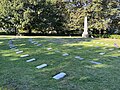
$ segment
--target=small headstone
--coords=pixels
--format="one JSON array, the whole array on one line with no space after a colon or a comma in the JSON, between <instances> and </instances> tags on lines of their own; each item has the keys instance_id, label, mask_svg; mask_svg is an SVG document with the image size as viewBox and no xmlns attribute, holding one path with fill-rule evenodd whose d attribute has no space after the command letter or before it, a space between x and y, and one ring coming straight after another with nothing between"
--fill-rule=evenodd
<instances>
[{"instance_id":1,"label":"small headstone","mask_svg":"<svg viewBox=\"0 0 120 90\"><path fill-rule=\"evenodd\" d=\"M77 59L83 60L85 58L81 58L80 56L75 56L76 60Z\"/></svg>"},{"instance_id":2,"label":"small headstone","mask_svg":"<svg viewBox=\"0 0 120 90\"><path fill-rule=\"evenodd\" d=\"M90 61L91 63L96 64L101 64L103 63L92 61Z\"/></svg>"},{"instance_id":3,"label":"small headstone","mask_svg":"<svg viewBox=\"0 0 120 90\"><path fill-rule=\"evenodd\" d=\"M38 69L40 69L45 67L49 65L46 64L43 64L35 67Z\"/></svg>"},{"instance_id":4,"label":"small headstone","mask_svg":"<svg viewBox=\"0 0 120 90\"><path fill-rule=\"evenodd\" d=\"M67 53L65 53L61 56L68 56L70 54Z\"/></svg>"},{"instance_id":5,"label":"small headstone","mask_svg":"<svg viewBox=\"0 0 120 90\"><path fill-rule=\"evenodd\" d=\"M38 42L34 42L35 45L39 43Z\"/></svg>"},{"instance_id":6,"label":"small headstone","mask_svg":"<svg viewBox=\"0 0 120 90\"><path fill-rule=\"evenodd\" d=\"M35 41L31 41L31 43L35 43Z\"/></svg>"},{"instance_id":7,"label":"small headstone","mask_svg":"<svg viewBox=\"0 0 120 90\"><path fill-rule=\"evenodd\" d=\"M112 48L108 50L110 50L111 51L115 49L113 48Z\"/></svg>"},{"instance_id":8,"label":"small headstone","mask_svg":"<svg viewBox=\"0 0 120 90\"><path fill-rule=\"evenodd\" d=\"M36 46L41 46L43 44L39 44Z\"/></svg>"},{"instance_id":9,"label":"small headstone","mask_svg":"<svg viewBox=\"0 0 120 90\"><path fill-rule=\"evenodd\" d=\"M25 57L28 57L30 55L26 54L24 55L19 56L23 58Z\"/></svg>"},{"instance_id":10,"label":"small headstone","mask_svg":"<svg viewBox=\"0 0 120 90\"><path fill-rule=\"evenodd\" d=\"M33 58L26 61L27 62L31 62L36 60L37 59Z\"/></svg>"},{"instance_id":11,"label":"small headstone","mask_svg":"<svg viewBox=\"0 0 120 90\"><path fill-rule=\"evenodd\" d=\"M104 55L106 53L99 53L100 55Z\"/></svg>"},{"instance_id":12,"label":"small headstone","mask_svg":"<svg viewBox=\"0 0 120 90\"><path fill-rule=\"evenodd\" d=\"M53 48L47 48L47 50L51 50Z\"/></svg>"},{"instance_id":13,"label":"small headstone","mask_svg":"<svg viewBox=\"0 0 120 90\"><path fill-rule=\"evenodd\" d=\"M52 77L57 80L61 79L66 76L66 73L62 72L54 76Z\"/></svg>"},{"instance_id":14,"label":"small headstone","mask_svg":"<svg viewBox=\"0 0 120 90\"><path fill-rule=\"evenodd\" d=\"M23 51L17 51L16 54L24 53L23 52Z\"/></svg>"}]
</instances>

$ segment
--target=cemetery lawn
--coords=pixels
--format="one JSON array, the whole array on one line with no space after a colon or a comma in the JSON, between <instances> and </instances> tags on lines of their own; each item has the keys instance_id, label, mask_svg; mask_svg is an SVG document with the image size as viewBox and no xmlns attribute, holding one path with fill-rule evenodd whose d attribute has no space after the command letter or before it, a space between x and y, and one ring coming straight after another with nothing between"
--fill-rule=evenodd
<instances>
[{"instance_id":1,"label":"cemetery lawn","mask_svg":"<svg viewBox=\"0 0 120 90\"><path fill-rule=\"evenodd\" d=\"M19 54L9 48L8 41L16 37L8 36L1 36L0 39L0 90L120 90L120 48L115 48L114 43L118 45L120 47L120 39L84 39L77 37L72 38L68 37L63 37L59 38L55 37L20 37L13 40L13 44L20 50L23 50L23 53ZM67 73L65 77L59 80L56 80L51 77L61 72ZM43 45L39 46L35 45L29 41L28 42L29 38L32 38L32 40L37 42ZM48 66L41 69L38 69L35 67L42 64L47 64ZM32 59L30 58L35 58L36 60L32 62L26 62L26 60ZM29 54L29 57L22 58L19 56ZM94 64L89 61L99 62L101 64ZM80 60L78 59L74 57L79 56L84 60ZM65 53L67 53L70 55L66 56L61 56ZM105 53L101 56L100 53ZM51 48L50 51L46 49Z\"/></svg>"}]
</instances>

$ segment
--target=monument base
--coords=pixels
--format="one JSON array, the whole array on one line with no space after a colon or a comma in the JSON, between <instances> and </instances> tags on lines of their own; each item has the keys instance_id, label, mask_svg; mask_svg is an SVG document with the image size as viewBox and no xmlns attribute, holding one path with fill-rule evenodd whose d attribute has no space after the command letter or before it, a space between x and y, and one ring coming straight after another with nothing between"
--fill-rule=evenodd
<instances>
[{"instance_id":1,"label":"monument base","mask_svg":"<svg viewBox=\"0 0 120 90\"><path fill-rule=\"evenodd\" d=\"M89 34L87 33L83 33L82 36L82 38L88 38L89 36Z\"/></svg>"}]
</instances>

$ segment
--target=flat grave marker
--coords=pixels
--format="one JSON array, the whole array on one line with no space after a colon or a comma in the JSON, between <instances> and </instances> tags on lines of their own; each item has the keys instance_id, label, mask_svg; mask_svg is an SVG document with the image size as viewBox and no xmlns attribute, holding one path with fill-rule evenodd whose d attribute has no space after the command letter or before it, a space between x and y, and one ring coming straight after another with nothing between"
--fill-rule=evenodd
<instances>
[{"instance_id":1,"label":"flat grave marker","mask_svg":"<svg viewBox=\"0 0 120 90\"><path fill-rule=\"evenodd\" d=\"M98 54L103 55L106 53L102 52Z\"/></svg>"},{"instance_id":2,"label":"flat grave marker","mask_svg":"<svg viewBox=\"0 0 120 90\"><path fill-rule=\"evenodd\" d=\"M81 58L80 56L75 56L76 60L77 59L83 60L85 58Z\"/></svg>"},{"instance_id":3,"label":"flat grave marker","mask_svg":"<svg viewBox=\"0 0 120 90\"><path fill-rule=\"evenodd\" d=\"M49 65L46 64L42 64L38 66L35 67L38 69L44 68L45 67Z\"/></svg>"},{"instance_id":4,"label":"flat grave marker","mask_svg":"<svg viewBox=\"0 0 120 90\"><path fill-rule=\"evenodd\" d=\"M37 60L35 58L31 58L33 59L26 60L26 62L31 62Z\"/></svg>"},{"instance_id":5,"label":"flat grave marker","mask_svg":"<svg viewBox=\"0 0 120 90\"><path fill-rule=\"evenodd\" d=\"M90 61L91 63L96 64L101 64L103 63L92 61Z\"/></svg>"},{"instance_id":6,"label":"flat grave marker","mask_svg":"<svg viewBox=\"0 0 120 90\"><path fill-rule=\"evenodd\" d=\"M66 76L66 73L62 72L54 76L52 77L57 80L61 79Z\"/></svg>"},{"instance_id":7,"label":"flat grave marker","mask_svg":"<svg viewBox=\"0 0 120 90\"><path fill-rule=\"evenodd\" d=\"M24 53L23 52L23 51L17 51L16 54Z\"/></svg>"},{"instance_id":8,"label":"flat grave marker","mask_svg":"<svg viewBox=\"0 0 120 90\"><path fill-rule=\"evenodd\" d=\"M41 46L43 44L37 44L37 46Z\"/></svg>"},{"instance_id":9,"label":"flat grave marker","mask_svg":"<svg viewBox=\"0 0 120 90\"><path fill-rule=\"evenodd\" d=\"M67 53L65 53L61 56L68 56L70 54Z\"/></svg>"},{"instance_id":10,"label":"flat grave marker","mask_svg":"<svg viewBox=\"0 0 120 90\"><path fill-rule=\"evenodd\" d=\"M35 45L39 43L38 42L34 42Z\"/></svg>"},{"instance_id":11,"label":"flat grave marker","mask_svg":"<svg viewBox=\"0 0 120 90\"><path fill-rule=\"evenodd\" d=\"M27 54L19 56L22 58L30 56L28 55L30 54Z\"/></svg>"},{"instance_id":12,"label":"flat grave marker","mask_svg":"<svg viewBox=\"0 0 120 90\"><path fill-rule=\"evenodd\" d=\"M47 48L47 50L51 50L53 48Z\"/></svg>"}]
</instances>

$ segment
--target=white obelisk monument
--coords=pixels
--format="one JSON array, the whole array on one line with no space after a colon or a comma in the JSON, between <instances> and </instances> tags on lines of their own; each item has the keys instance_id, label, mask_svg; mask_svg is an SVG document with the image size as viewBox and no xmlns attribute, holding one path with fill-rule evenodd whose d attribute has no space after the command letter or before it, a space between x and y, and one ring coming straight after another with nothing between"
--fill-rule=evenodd
<instances>
[{"instance_id":1,"label":"white obelisk monument","mask_svg":"<svg viewBox=\"0 0 120 90\"><path fill-rule=\"evenodd\" d=\"M82 35L83 38L88 38L89 37L88 30L87 20L87 16L85 16L84 21L84 31Z\"/></svg>"}]
</instances>

